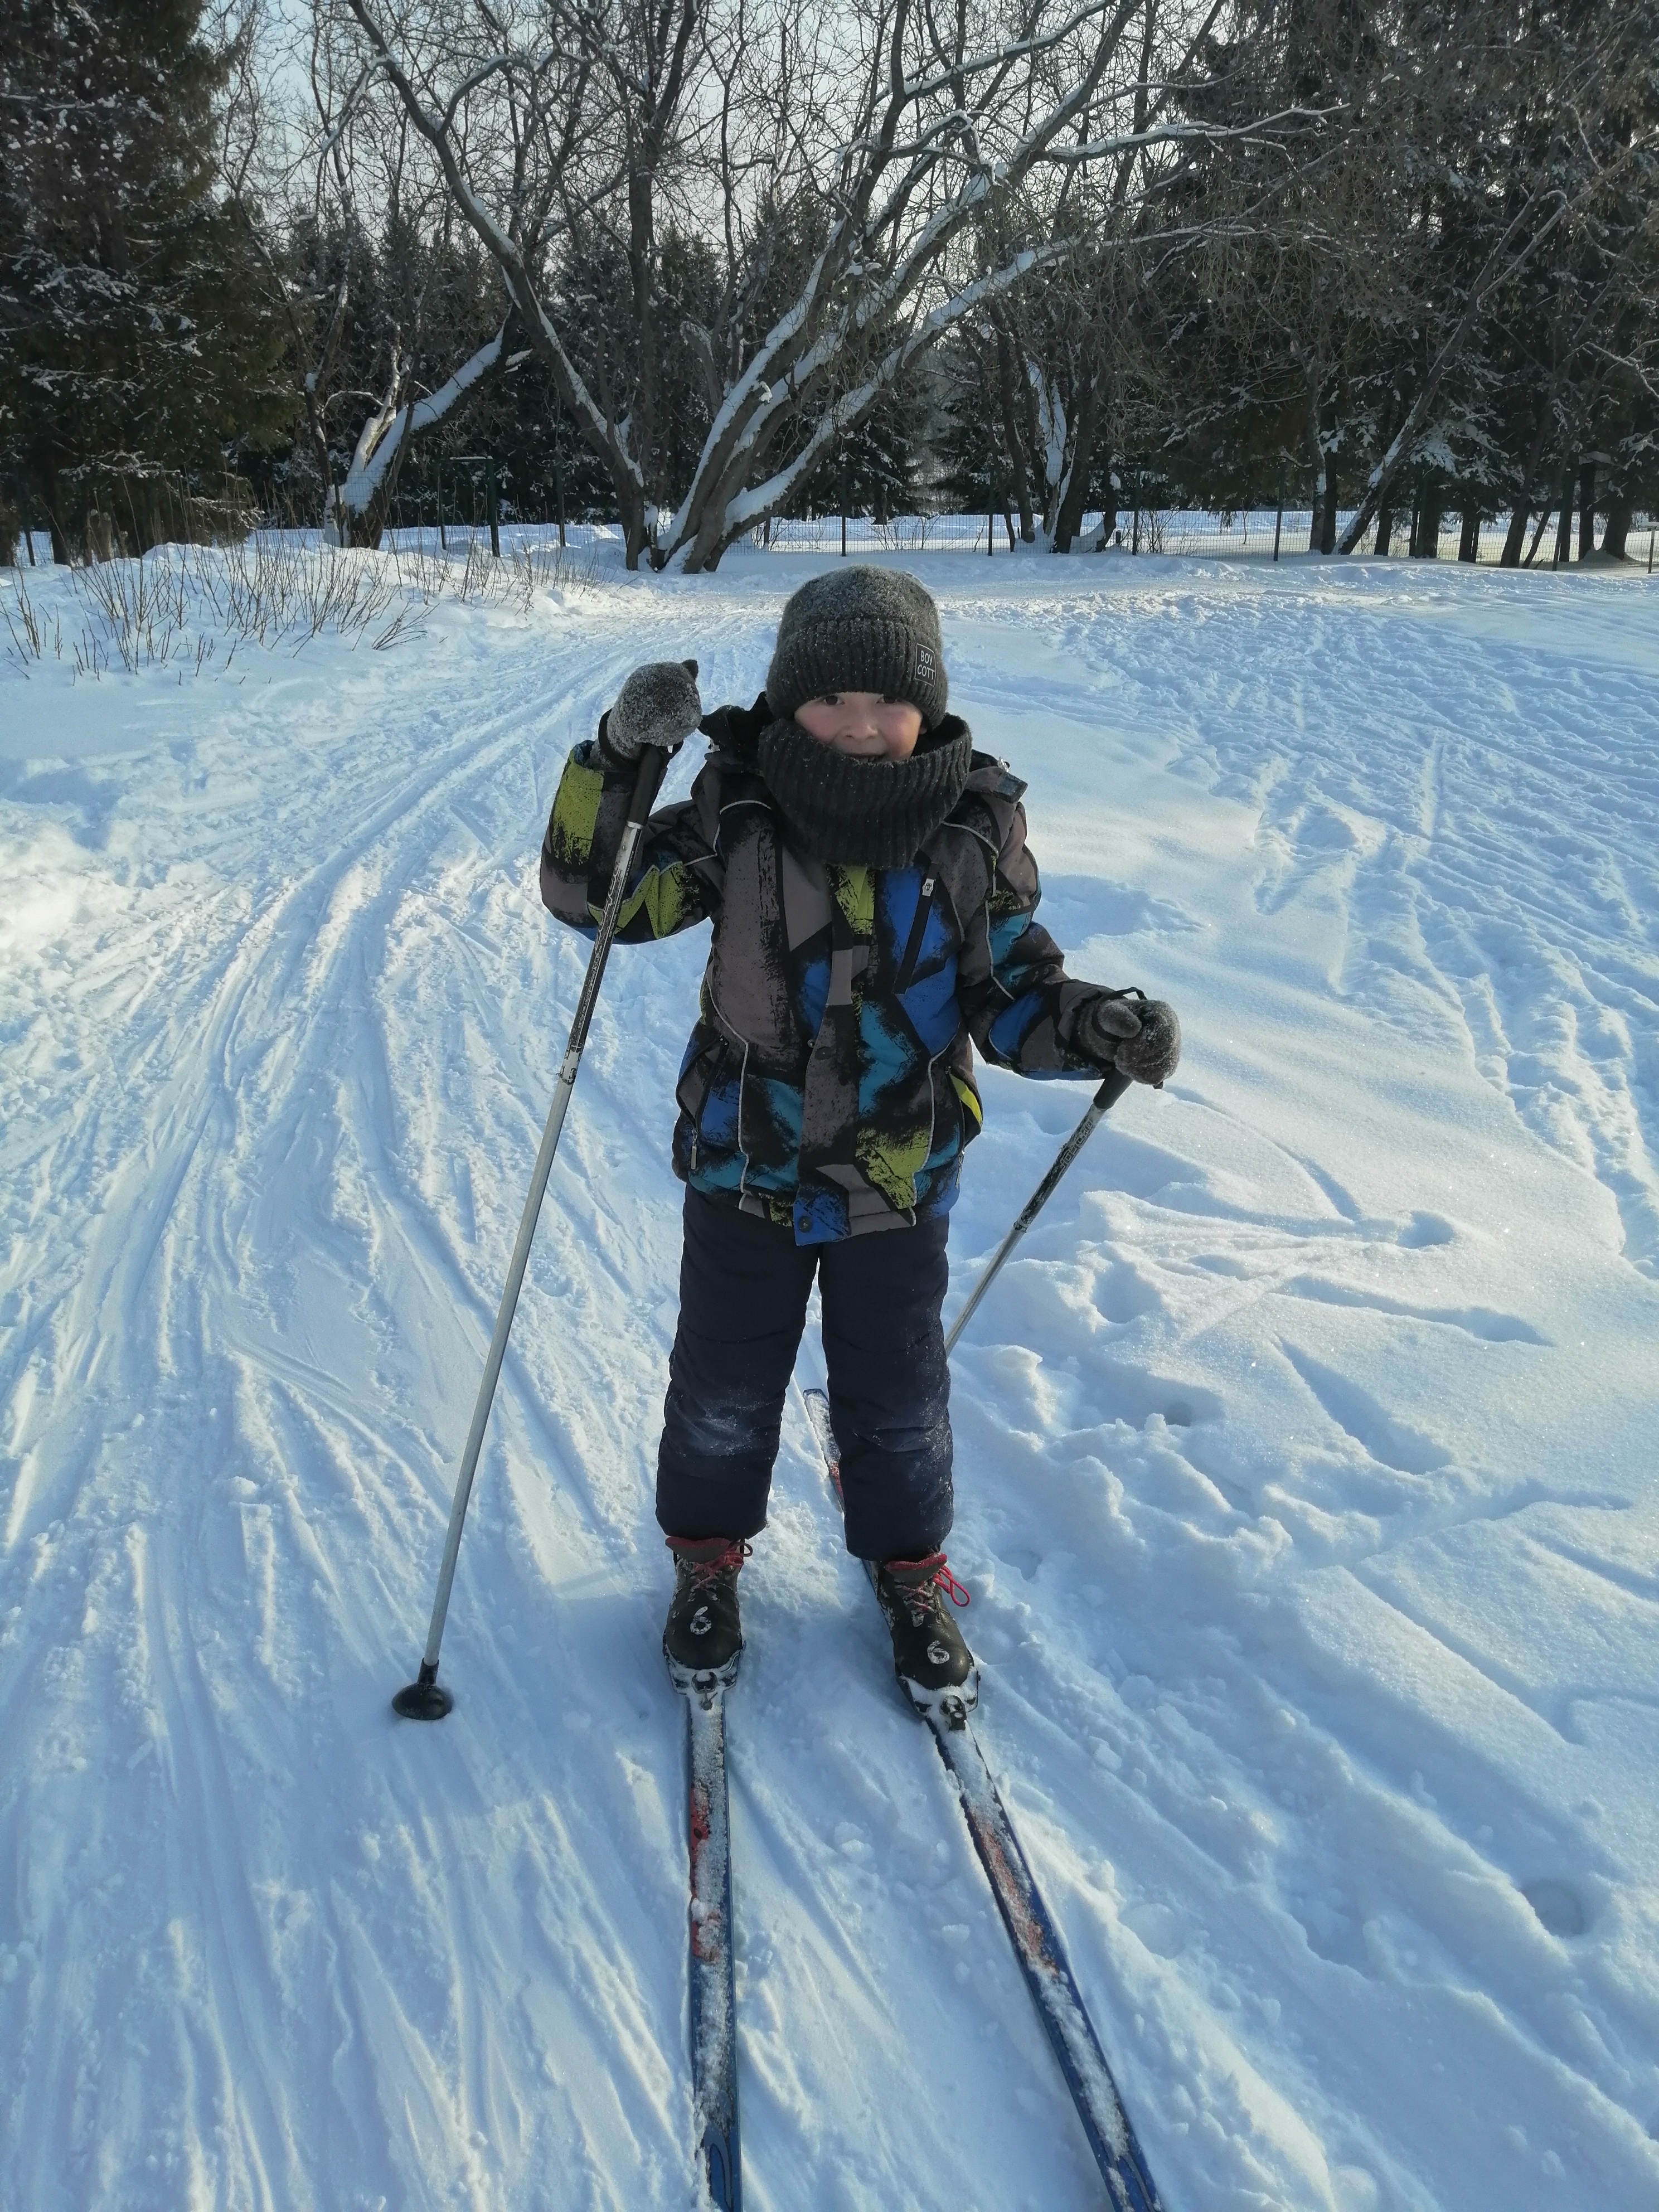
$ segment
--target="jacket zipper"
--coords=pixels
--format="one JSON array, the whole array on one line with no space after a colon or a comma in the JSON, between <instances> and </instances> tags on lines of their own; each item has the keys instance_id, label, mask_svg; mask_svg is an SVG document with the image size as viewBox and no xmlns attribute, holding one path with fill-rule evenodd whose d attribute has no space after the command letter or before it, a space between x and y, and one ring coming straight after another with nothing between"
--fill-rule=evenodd
<instances>
[{"instance_id":1,"label":"jacket zipper","mask_svg":"<svg viewBox=\"0 0 1659 2212\"><path fill-rule=\"evenodd\" d=\"M931 872L922 882L915 915L894 985L895 995L902 994L910 981L912 971L919 957L931 908L936 878Z\"/></svg>"}]
</instances>

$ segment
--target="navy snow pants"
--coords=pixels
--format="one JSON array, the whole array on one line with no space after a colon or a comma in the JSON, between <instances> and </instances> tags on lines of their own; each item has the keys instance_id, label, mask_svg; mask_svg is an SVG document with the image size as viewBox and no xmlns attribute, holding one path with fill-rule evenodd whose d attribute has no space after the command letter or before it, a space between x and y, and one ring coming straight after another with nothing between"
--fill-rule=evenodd
<instances>
[{"instance_id":1,"label":"navy snow pants","mask_svg":"<svg viewBox=\"0 0 1659 2212\"><path fill-rule=\"evenodd\" d=\"M672 1358L658 1471L657 1520L669 1535L750 1537L763 1528L783 1408L816 1273L820 1286L830 1404L840 1450L848 1551L869 1560L921 1558L940 1549L952 1522L952 1446L940 1311L947 1282L948 1216L833 1243L799 1246L791 1230L686 1190L679 1319Z\"/></svg>"}]
</instances>

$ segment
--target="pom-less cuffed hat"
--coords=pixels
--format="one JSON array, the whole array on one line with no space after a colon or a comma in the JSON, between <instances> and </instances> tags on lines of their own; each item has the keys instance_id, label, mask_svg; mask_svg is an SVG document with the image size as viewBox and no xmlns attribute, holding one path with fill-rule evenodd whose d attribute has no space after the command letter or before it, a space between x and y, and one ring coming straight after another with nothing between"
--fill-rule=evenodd
<instances>
[{"instance_id":1,"label":"pom-less cuffed hat","mask_svg":"<svg viewBox=\"0 0 1659 2212\"><path fill-rule=\"evenodd\" d=\"M829 571L802 586L786 603L764 690L773 714L787 721L803 703L832 691L867 691L887 695L916 705L928 730L936 726L945 714L948 693L937 607L928 592L914 577L902 571L856 566Z\"/></svg>"}]
</instances>

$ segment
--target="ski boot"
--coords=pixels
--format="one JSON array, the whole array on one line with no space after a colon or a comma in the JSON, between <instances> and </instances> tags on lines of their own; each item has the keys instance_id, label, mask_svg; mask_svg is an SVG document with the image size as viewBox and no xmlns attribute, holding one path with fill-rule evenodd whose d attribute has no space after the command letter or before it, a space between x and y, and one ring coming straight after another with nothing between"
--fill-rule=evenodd
<instances>
[{"instance_id":1,"label":"ski boot","mask_svg":"<svg viewBox=\"0 0 1659 2212\"><path fill-rule=\"evenodd\" d=\"M960 1729L977 1701L978 1675L975 1663L949 1607L969 1603L969 1592L951 1573L942 1552L913 1561L891 1560L877 1567L875 1593L891 1632L896 1678L919 1712Z\"/></svg>"},{"instance_id":2,"label":"ski boot","mask_svg":"<svg viewBox=\"0 0 1659 2212\"><path fill-rule=\"evenodd\" d=\"M675 1587L664 1630L663 1646L673 1686L678 1690L704 1694L734 1680L743 1644L737 1589L737 1576L752 1547L744 1540L718 1536L699 1540L669 1537L665 1541L676 1558Z\"/></svg>"}]
</instances>

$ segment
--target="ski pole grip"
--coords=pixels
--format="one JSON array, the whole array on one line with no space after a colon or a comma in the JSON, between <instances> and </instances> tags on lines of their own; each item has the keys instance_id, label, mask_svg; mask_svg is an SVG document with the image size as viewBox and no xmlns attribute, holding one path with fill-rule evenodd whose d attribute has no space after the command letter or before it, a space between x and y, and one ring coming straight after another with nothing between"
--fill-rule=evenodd
<instances>
[{"instance_id":1,"label":"ski pole grip","mask_svg":"<svg viewBox=\"0 0 1659 2212\"><path fill-rule=\"evenodd\" d=\"M672 755L666 749L648 744L641 754L626 819L630 825L642 825L648 817L665 775Z\"/></svg>"},{"instance_id":2,"label":"ski pole grip","mask_svg":"<svg viewBox=\"0 0 1659 2212\"><path fill-rule=\"evenodd\" d=\"M1095 1109L1103 1114L1111 1109L1131 1086L1133 1079L1121 1071L1114 1069L1106 1075L1095 1093L1092 1103Z\"/></svg>"}]
</instances>

